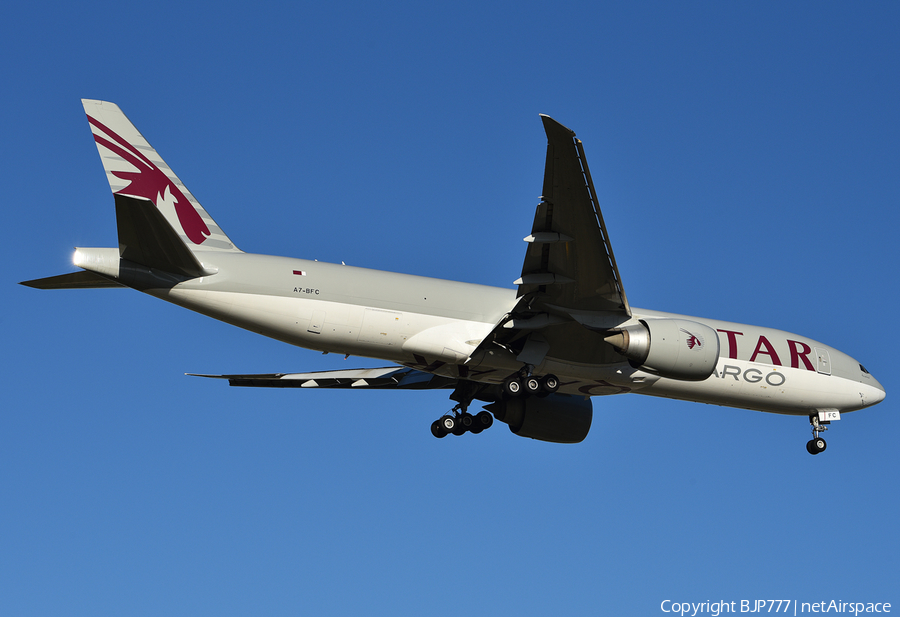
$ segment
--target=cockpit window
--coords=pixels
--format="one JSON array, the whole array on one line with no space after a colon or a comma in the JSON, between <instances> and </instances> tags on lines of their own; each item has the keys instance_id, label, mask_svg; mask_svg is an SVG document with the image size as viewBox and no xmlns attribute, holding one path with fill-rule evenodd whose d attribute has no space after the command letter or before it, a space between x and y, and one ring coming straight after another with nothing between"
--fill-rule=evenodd
<instances>
[{"instance_id":1,"label":"cockpit window","mask_svg":"<svg viewBox=\"0 0 900 617\"><path fill-rule=\"evenodd\" d=\"M859 364L859 367L863 373L868 374L869 374L869 371L861 364Z\"/></svg>"}]
</instances>

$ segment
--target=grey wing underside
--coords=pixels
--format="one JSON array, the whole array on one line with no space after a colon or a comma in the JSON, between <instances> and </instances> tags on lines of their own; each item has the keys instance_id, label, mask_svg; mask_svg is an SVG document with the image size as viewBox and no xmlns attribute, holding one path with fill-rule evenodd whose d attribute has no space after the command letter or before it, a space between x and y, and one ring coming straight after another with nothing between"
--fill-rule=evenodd
<instances>
[{"instance_id":1,"label":"grey wing underside","mask_svg":"<svg viewBox=\"0 0 900 617\"><path fill-rule=\"evenodd\" d=\"M302 373L256 374L234 375L210 375L188 374L194 376L228 380L230 386L286 388L315 388L350 389L357 388L380 389L410 389L414 390L437 389L455 389L458 380L403 367L382 367L384 368L339 370Z\"/></svg>"},{"instance_id":2,"label":"grey wing underside","mask_svg":"<svg viewBox=\"0 0 900 617\"><path fill-rule=\"evenodd\" d=\"M623 358L603 341L603 333L631 319L631 313L582 146L574 132L547 116L541 115L548 142L542 194L536 210L531 234L525 238L527 245L521 276L517 281L519 301L513 311L506 315L479 347L479 351L487 351L495 344L517 353L517 361L537 366L547 356L566 361L600 365L621 362Z\"/></svg>"},{"instance_id":3,"label":"grey wing underside","mask_svg":"<svg viewBox=\"0 0 900 617\"><path fill-rule=\"evenodd\" d=\"M605 313L629 317L630 310L580 140L576 139L574 132L547 116L541 115L548 141L542 196L536 210L531 236L525 239L528 243L521 276L517 281L519 295L559 313L595 315Z\"/></svg>"}]
</instances>

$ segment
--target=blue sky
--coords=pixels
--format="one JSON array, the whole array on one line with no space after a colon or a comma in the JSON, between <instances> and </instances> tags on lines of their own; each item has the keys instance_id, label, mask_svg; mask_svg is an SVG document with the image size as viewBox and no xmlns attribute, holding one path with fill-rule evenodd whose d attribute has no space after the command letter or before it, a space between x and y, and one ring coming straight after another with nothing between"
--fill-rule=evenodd
<instances>
[{"instance_id":1,"label":"blue sky","mask_svg":"<svg viewBox=\"0 0 900 617\"><path fill-rule=\"evenodd\" d=\"M447 3L315 4L86 2L71 7L17 3L1 19L4 196L3 387L0 402L0 606L5 615L137 615L660 614L660 601L783 599L899 603L897 509L895 330L900 142L900 8L890 3ZM826 453L810 457L806 419L634 396L595 399L593 431L580 446L559 446L515 437L501 424L478 436L434 440L428 425L451 406L444 392L380 393L252 390L186 377L182 373L284 372L381 365L291 348L126 290L38 292L15 282L71 271L71 247L116 245L114 206L82 109L80 97L116 101L241 249L510 287L518 276L542 178L546 140L537 114L551 114L582 138L631 305L776 327L823 341L861 360L888 390L886 402L833 424Z\"/></svg>"}]
</instances>

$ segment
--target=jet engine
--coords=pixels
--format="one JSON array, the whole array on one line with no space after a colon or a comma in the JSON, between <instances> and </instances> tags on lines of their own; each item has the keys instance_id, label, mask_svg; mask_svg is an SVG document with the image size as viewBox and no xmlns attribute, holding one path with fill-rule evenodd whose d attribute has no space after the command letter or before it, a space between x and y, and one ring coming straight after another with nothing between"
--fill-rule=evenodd
<instances>
[{"instance_id":1,"label":"jet engine","mask_svg":"<svg viewBox=\"0 0 900 617\"><path fill-rule=\"evenodd\" d=\"M642 320L638 323L613 332L604 339L632 362L633 366L662 377L690 381L701 381L706 379L714 372L719 356L719 340L716 332L706 325L686 320L666 318Z\"/></svg>"},{"instance_id":2,"label":"jet engine","mask_svg":"<svg viewBox=\"0 0 900 617\"><path fill-rule=\"evenodd\" d=\"M508 424L512 432L517 435L543 441L558 443L578 443L584 440L590 429L592 418L592 404L590 398L555 393L542 397L517 397L499 401L485 406L498 420Z\"/></svg>"}]
</instances>

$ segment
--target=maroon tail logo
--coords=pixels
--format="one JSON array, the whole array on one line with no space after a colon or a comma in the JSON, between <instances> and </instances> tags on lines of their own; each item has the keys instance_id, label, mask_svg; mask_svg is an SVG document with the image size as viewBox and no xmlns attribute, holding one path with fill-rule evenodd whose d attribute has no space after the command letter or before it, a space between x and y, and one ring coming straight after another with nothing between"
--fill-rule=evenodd
<instances>
[{"instance_id":1,"label":"maroon tail logo","mask_svg":"<svg viewBox=\"0 0 900 617\"><path fill-rule=\"evenodd\" d=\"M161 201L167 200L170 196L174 201L175 210L182 228L189 239L195 244L200 245L212 234L198 213L178 187L154 164L131 144L94 118L88 116L89 122L114 139L116 144L96 134L94 138L97 143L118 155L139 170L135 172L125 171L114 171L110 172L116 177L129 182L129 185L116 193L149 199L158 207Z\"/></svg>"},{"instance_id":2,"label":"maroon tail logo","mask_svg":"<svg viewBox=\"0 0 900 617\"><path fill-rule=\"evenodd\" d=\"M702 347L703 344L701 339L699 337L684 329L679 329L683 332L688 335L686 342L689 349L693 349L696 347Z\"/></svg>"}]
</instances>

